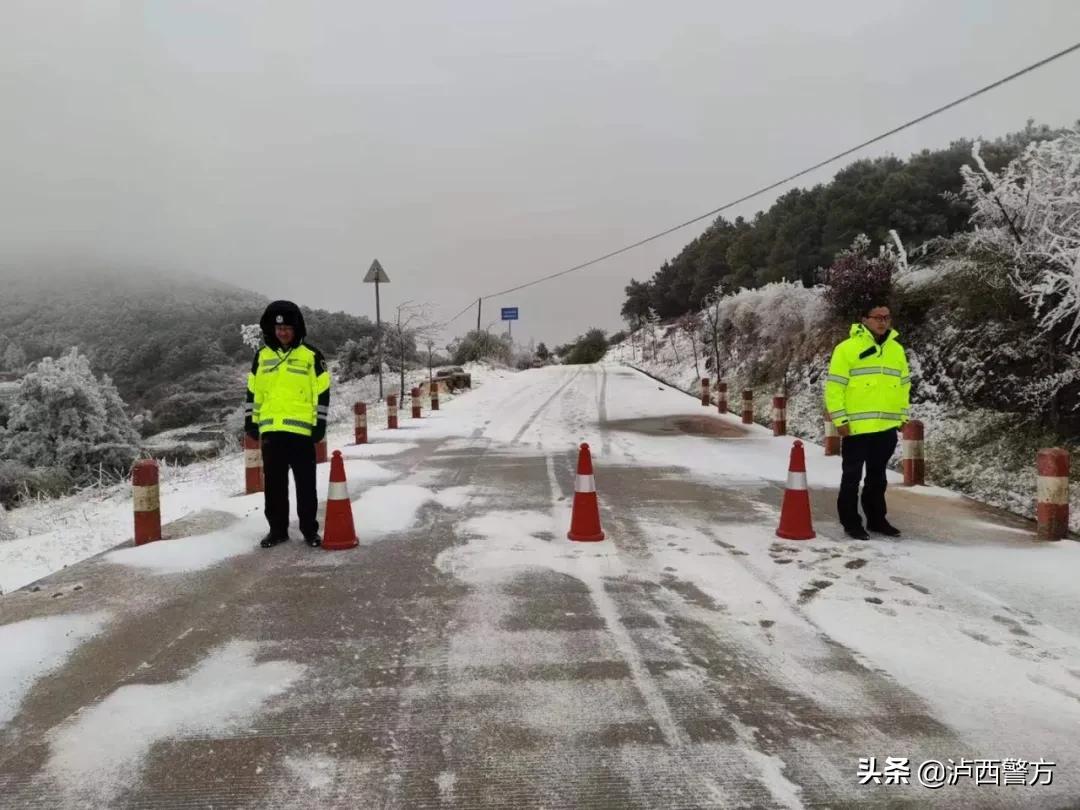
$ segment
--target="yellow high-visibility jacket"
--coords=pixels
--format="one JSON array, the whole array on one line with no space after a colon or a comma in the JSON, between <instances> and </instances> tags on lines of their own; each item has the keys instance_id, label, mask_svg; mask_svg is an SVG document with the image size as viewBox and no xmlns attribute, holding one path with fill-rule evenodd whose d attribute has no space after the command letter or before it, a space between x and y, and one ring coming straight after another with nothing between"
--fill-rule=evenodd
<instances>
[{"instance_id":1,"label":"yellow high-visibility jacket","mask_svg":"<svg viewBox=\"0 0 1080 810\"><path fill-rule=\"evenodd\" d=\"M879 432L900 426L909 419L910 372L903 346L898 341L899 334L891 329L883 343L878 344L872 332L861 324L852 324L850 337L836 346L832 355L825 387L825 402L830 418L837 427L848 423L852 435Z\"/></svg>"},{"instance_id":2,"label":"yellow high-visibility jacket","mask_svg":"<svg viewBox=\"0 0 1080 810\"><path fill-rule=\"evenodd\" d=\"M287 350L264 346L256 353L248 379L248 396L245 408L248 428L256 428L262 434L273 431L281 431L310 436L318 429L320 433L325 433L329 402L330 377L323 356L317 349L302 342Z\"/></svg>"}]
</instances>

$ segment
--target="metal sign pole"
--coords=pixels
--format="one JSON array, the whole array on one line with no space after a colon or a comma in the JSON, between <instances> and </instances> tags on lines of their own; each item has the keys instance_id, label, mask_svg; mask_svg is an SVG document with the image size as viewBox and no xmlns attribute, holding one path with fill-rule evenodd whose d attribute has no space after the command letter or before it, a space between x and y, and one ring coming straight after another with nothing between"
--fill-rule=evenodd
<instances>
[{"instance_id":1,"label":"metal sign pole","mask_svg":"<svg viewBox=\"0 0 1080 810\"><path fill-rule=\"evenodd\" d=\"M380 292L379 287L380 283L389 283L390 280L378 260L375 259L364 279L364 283L374 283L375 287L377 332L376 337L377 345L376 349L377 355L379 390L379 400L383 400L383 376L382 372L383 358L383 338L381 320Z\"/></svg>"},{"instance_id":2,"label":"metal sign pole","mask_svg":"<svg viewBox=\"0 0 1080 810\"><path fill-rule=\"evenodd\" d=\"M383 340L382 333L379 288L379 281L376 276L375 285L376 308L377 320L378 373L379 391L379 397L381 401L384 395L383 390L383 373L382 369L383 361Z\"/></svg>"}]
</instances>

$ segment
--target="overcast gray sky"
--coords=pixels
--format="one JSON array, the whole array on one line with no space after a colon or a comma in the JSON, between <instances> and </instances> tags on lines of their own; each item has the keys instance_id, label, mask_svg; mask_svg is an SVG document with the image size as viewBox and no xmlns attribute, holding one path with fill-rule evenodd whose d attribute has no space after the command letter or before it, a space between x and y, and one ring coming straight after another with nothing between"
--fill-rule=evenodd
<instances>
[{"instance_id":1,"label":"overcast gray sky","mask_svg":"<svg viewBox=\"0 0 1080 810\"><path fill-rule=\"evenodd\" d=\"M405 299L434 302L446 318L477 297L584 261L713 208L1080 40L1080 3L1071 0L1010 2L764 2L597 0L390 2L263 0L3 0L0 11L0 263L11 269L30 256L75 265L127 265L195 272L307 305L374 316L373 291L360 280L376 255L392 278L383 298L384 313ZM515 337L562 342L592 325L617 329L624 286L632 276L644 280L708 224L703 223L605 263L485 305L485 327L503 305L521 307ZM1075 54L866 151L903 156L965 136L996 136L1022 127L1027 118L1062 126L1080 118L1080 54ZM773 201L766 196L730 213L749 215ZM839 165L805 179L804 186L830 179ZM475 308L450 331L475 326Z\"/></svg>"}]
</instances>

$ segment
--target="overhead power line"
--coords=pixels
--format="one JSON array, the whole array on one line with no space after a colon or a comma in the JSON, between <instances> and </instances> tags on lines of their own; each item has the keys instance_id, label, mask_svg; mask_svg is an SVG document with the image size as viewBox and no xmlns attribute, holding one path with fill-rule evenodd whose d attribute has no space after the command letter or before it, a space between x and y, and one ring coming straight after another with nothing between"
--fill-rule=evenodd
<instances>
[{"instance_id":1,"label":"overhead power line","mask_svg":"<svg viewBox=\"0 0 1080 810\"><path fill-rule=\"evenodd\" d=\"M479 300L486 300L521 290L584 269L647 244L766 193L858 151L1005 84L1080 49L1080 41L1043 59L911 120L847 149L804 169L700 215L628 245L577 265L501 291L482 296ZM475 305L475 301L468 305L459 313L443 324L448 325L459 318Z\"/></svg>"},{"instance_id":2,"label":"overhead power line","mask_svg":"<svg viewBox=\"0 0 1080 810\"><path fill-rule=\"evenodd\" d=\"M447 326L456 320L470 310L476 304L475 300L464 307L461 311L451 318L441 323L440 326L444 327Z\"/></svg>"}]
</instances>

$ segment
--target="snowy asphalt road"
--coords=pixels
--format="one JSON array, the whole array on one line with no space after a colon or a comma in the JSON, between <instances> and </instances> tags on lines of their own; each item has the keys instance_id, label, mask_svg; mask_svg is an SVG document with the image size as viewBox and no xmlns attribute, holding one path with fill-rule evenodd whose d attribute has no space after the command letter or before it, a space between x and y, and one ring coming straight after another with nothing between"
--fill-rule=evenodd
<instances>
[{"instance_id":1,"label":"snowy asphalt road","mask_svg":"<svg viewBox=\"0 0 1080 810\"><path fill-rule=\"evenodd\" d=\"M255 548L261 517L233 521L210 541L242 545L231 557L168 571L138 565L164 552L149 546L75 566L0 601L0 644L53 638L0 688L0 807L457 807L636 808L859 806L1065 807L1080 793L1076 764L1080 747L1080 616L1071 573L1080 560L1074 543L1034 546L1024 523L943 493L894 491L891 517L909 536L858 543L843 539L831 514L839 463L807 447L817 540L778 541L775 532L790 441L711 413L687 397L623 367L550 368L494 379L418 424L403 419L396 453L379 455L385 431L368 448L349 448L351 489L361 547L347 552L314 551L296 542L266 552ZM977 786L971 776L933 791L918 784L914 770L923 760L1055 760L1052 785ZM592 444L606 542L576 545L566 540L578 441ZM859 785L859 758L908 757L913 770L908 785Z\"/></svg>"}]
</instances>

